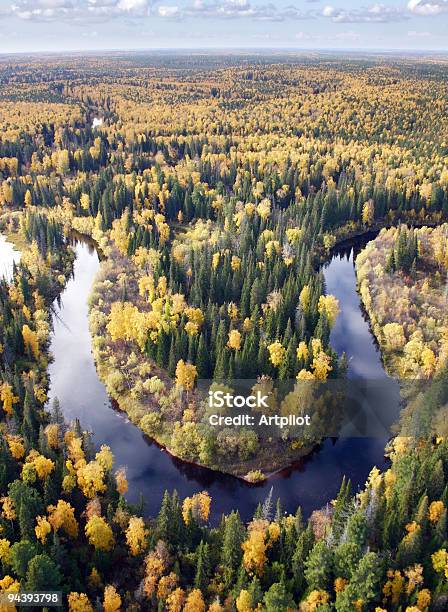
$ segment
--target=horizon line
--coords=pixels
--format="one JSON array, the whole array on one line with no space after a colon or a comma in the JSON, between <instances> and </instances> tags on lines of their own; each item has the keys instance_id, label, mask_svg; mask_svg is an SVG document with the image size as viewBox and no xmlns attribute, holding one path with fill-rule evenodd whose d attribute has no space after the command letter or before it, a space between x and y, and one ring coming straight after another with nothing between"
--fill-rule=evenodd
<instances>
[{"instance_id":1,"label":"horizon line","mask_svg":"<svg viewBox=\"0 0 448 612\"><path fill-rule=\"evenodd\" d=\"M345 47L312 47L308 48L300 47L241 47L237 46L225 47L211 47L154 47L79 49L62 49L58 50L48 49L33 51L26 50L22 51L0 51L0 57L9 56L32 56L41 54L50 55L61 55L80 54L93 55L115 53L180 53L217 53L222 54L239 52L268 54L279 53L351 53L358 54L362 53L372 55L381 53L388 54L424 55L437 54L448 55L448 49L379 48Z\"/></svg>"}]
</instances>

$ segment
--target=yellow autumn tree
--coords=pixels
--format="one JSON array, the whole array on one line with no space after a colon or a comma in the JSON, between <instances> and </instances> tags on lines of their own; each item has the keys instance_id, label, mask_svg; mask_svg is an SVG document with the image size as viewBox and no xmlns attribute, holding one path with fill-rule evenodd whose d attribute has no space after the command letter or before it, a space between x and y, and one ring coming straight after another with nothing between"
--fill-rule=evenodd
<instances>
[{"instance_id":1,"label":"yellow autumn tree","mask_svg":"<svg viewBox=\"0 0 448 612\"><path fill-rule=\"evenodd\" d=\"M131 517L126 532L126 542L133 557L143 553L147 545L146 539L149 531L145 527L145 523L142 517Z\"/></svg>"},{"instance_id":2,"label":"yellow autumn tree","mask_svg":"<svg viewBox=\"0 0 448 612\"><path fill-rule=\"evenodd\" d=\"M85 593L71 592L68 596L67 600L69 612L93 612L93 607L90 602L88 597Z\"/></svg>"},{"instance_id":3,"label":"yellow autumn tree","mask_svg":"<svg viewBox=\"0 0 448 612\"><path fill-rule=\"evenodd\" d=\"M85 461L85 456L84 452L82 448L82 438L75 436L74 431L70 431L65 433L64 439L68 452L70 459L76 467L77 466L83 464Z\"/></svg>"},{"instance_id":4,"label":"yellow autumn tree","mask_svg":"<svg viewBox=\"0 0 448 612\"><path fill-rule=\"evenodd\" d=\"M371 199L364 203L362 213L362 222L366 225L372 225L374 218L375 212L374 203L372 199Z\"/></svg>"},{"instance_id":5,"label":"yellow autumn tree","mask_svg":"<svg viewBox=\"0 0 448 612\"><path fill-rule=\"evenodd\" d=\"M199 326L195 323L191 321L188 321L185 325L184 329L187 334L188 335L192 337L198 335L199 331Z\"/></svg>"},{"instance_id":6,"label":"yellow autumn tree","mask_svg":"<svg viewBox=\"0 0 448 612\"><path fill-rule=\"evenodd\" d=\"M431 593L429 589L422 589L417 595L417 607L419 611L420 612L425 612L429 607L431 603Z\"/></svg>"},{"instance_id":7,"label":"yellow autumn tree","mask_svg":"<svg viewBox=\"0 0 448 612\"><path fill-rule=\"evenodd\" d=\"M32 206L32 196L30 190L27 190L24 197L24 204L26 208L28 208Z\"/></svg>"},{"instance_id":8,"label":"yellow autumn tree","mask_svg":"<svg viewBox=\"0 0 448 612\"><path fill-rule=\"evenodd\" d=\"M206 612L206 606L203 597L202 593L199 589L195 589L190 592L187 598L182 612Z\"/></svg>"},{"instance_id":9,"label":"yellow autumn tree","mask_svg":"<svg viewBox=\"0 0 448 612\"><path fill-rule=\"evenodd\" d=\"M318 310L321 315L325 311L330 327L333 327L336 319L340 311L339 307L339 303L338 299L334 296L330 294L325 296L323 295L320 296L318 304Z\"/></svg>"},{"instance_id":10,"label":"yellow autumn tree","mask_svg":"<svg viewBox=\"0 0 448 612\"><path fill-rule=\"evenodd\" d=\"M383 329L384 338L387 346L390 350L399 350L403 348L406 343L406 338L404 334L403 326L400 324L395 322L393 323L389 323L384 326Z\"/></svg>"},{"instance_id":11,"label":"yellow autumn tree","mask_svg":"<svg viewBox=\"0 0 448 612\"><path fill-rule=\"evenodd\" d=\"M8 383L4 382L0 387L0 399L3 403L3 409L5 413L10 417L13 413L13 405L19 401L18 397L14 395L12 386Z\"/></svg>"},{"instance_id":12,"label":"yellow autumn tree","mask_svg":"<svg viewBox=\"0 0 448 612\"><path fill-rule=\"evenodd\" d=\"M29 326L25 324L22 328L22 333L23 339L26 349L30 351L35 358L37 359L39 355L39 345L37 333L31 330Z\"/></svg>"},{"instance_id":13,"label":"yellow autumn tree","mask_svg":"<svg viewBox=\"0 0 448 612\"><path fill-rule=\"evenodd\" d=\"M203 491L185 499L182 508L182 512L185 523L188 524L191 515L197 520L208 521L211 505L211 498L207 491Z\"/></svg>"},{"instance_id":14,"label":"yellow autumn tree","mask_svg":"<svg viewBox=\"0 0 448 612\"><path fill-rule=\"evenodd\" d=\"M179 587L173 591L167 598L165 603L168 612L181 612L186 598L185 593L182 588Z\"/></svg>"},{"instance_id":15,"label":"yellow autumn tree","mask_svg":"<svg viewBox=\"0 0 448 612\"><path fill-rule=\"evenodd\" d=\"M428 511L428 517L431 523L433 524L437 523L444 512L445 508L443 501L433 501L430 505Z\"/></svg>"},{"instance_id":16,"label":"yellow autumn tree","mask_svg":"<svg viewBox=\"0 0 448 612\"><path fill-rule=\"evenodd\" d=\"M270 361L276 368L282 363L284 359L286 354L286 350L279 341L277 341L267 346L270 357Z\"/></svg>"},{"instance_id":17,"label":"yellow autumn tree","mask_svg":"<svg viewBox=\"0 0 448 612\"><path fill-rule=\"evenodd\" d=\"M78 485L86 497L92 499L99 493L106 491L106 485L104 481L104 475L105 477L103 466L98 461L94 460L84 465L77 470L77 479Z\"/></svg>"},{"instance_id":18,"label":"yellow autumn tree","mask_svg":"<svg viewBox=\"0 0 448 612\"><path fill-rule=\"evenodd\" d=\"M330 599L329 594L324 591L313 590L309 594L305 600L300 603L299 612L313 612L319 610L319 607L326 605ZM356 610L356 608L353 609Z\"/></svg>"},{"instance_id":19,"label":"yellow autumn tree","mask_svg":"<svg viewBox=\"0 0 448 612\"><path fill-rule=\"evenodd\" d=\"M97 550L108 551L112 549L115 542L112 529L102 517L98 516L94 516L88 520L85 527L85 532L90 544Z\"/></svg>"},{"instance_id":20,"label":"yellow autumn tree","mask_svg":"<svg viewBox=\"0 0 448 612\"><path fill-rule=\"evenodd\" d=\"M59 531L61 529L72 538L76 538L78 534L78 524L75 516L74 509L69 503L64 500L58 500L57 504L48 506L48 521L55 532Z\"/></svg>"},{"instance_id":21,"label":"yellow autumn tree","mask_svg":"<svg viewBox=\"0 0 448 612\"><path fill-rule=\"evenodd\" d=\"M332 370L331 362L331 358L327 354L322 351L320 351L314 358L311 366L314 376L317 380L323 381L327 380L328 375Z\"/></svg>"},{"instance_id":22,"label":"yellow autumn tree","mask_svg":"<svg viewBox=\"0 0 448 612\"><path fill-rule=\"evenodd\" d=\"M266 553L267 547L265 539L265 532L261 529L254 529L250 531L248 539L242 544L243 552L243 562L244 566L249 573L254 573L259 576L262 575L267 559Z\"/></svg>"},{"instance_id":23,"label":"yellow autumn tree","mask_svg":"<svg viewBox=\"0 0 448 612\"><path fill-rule=\"evenodd\" d=\"M89 194L85 193L82 193L80 197L80 203L83 210L87 211L89 210L90 202L90 198Z\"/></svg>"},{"instance_id":24,"label":"yellow autumn tree","mask_svg":"<svg viewBox=\"0 0 448 612\"><path fill-rule=\"evenodd\" d=\"M241 347L241 333L237 330L231 330L229 333L228 341L227 346L231 349L236 350L234 351L239 351Z\"/></svg>"},{"instance_id":25,"label":"yellow autumn tree","mask_svg":"<svg viewBox=\"0 0 448 612\"><path fill-rule=\"evenodd\" d=\"M203 324L205 320L204 314L202 312L200 308L197 308L189 307L185 309L185 315L187 316L188 320L194 323L200 328Z\"/></svg>"},{"instance_id":26,"label":"yellow autumn tree","mask_svg":"<svg viewBox=\"0 0 448 612\"><path fill-rule=\"evenodd\" d=\"M12 521L17 517L14 504L12 498L8 496L3 496L5 497L0 498L0 502L2 505L2 510L1 515L4 519Z\"/></svg>"},{"instance_id":27,"label":"yellow autumn tree","mask_svg":"<svg viewBox=\"0 0 448 612\"><path fill-rule=\"evenodd\" d=\"M125 468L119 468L115 473L116 486L117 490L120 495L123 495L127 492L128 488L128 482Z\"/></svg>"},{"instance_id":28,"label":"yellow autumn tree","mask_svg":"<svg viewBox=\"0 0 448 612\"><path fill-rule=\"evenodd\" d=\"M113 455L109 446L107 445L102 445L100 449L95 456L95 461L99 463L105 472L111 471L113 464L113 459L114 461Z\"/></svg>"},{"instance_id":29,"label":"yellow autumn tree","mask_svg":"<svg viewBox=\"0 0 448 612\"><path fill-rule=\"evenodd\" d=\"M114 586L108 584L104 591L104 597L103 604L104 612L119 612L121 609L122 601L121 597Z\"/></svg>"},{"instance_id":30,"label":"yellow autumn tree","mask_svg":"<svg viewBox=\"0 0 448 612\"><path fill-rule=\"evenodd\" d=\"M233 302L230 302L227 309L229 316L232 321L236 321L238 317L238 309L237 305Z\"/></svg>"},{"instance_id":31,"label":"yellow autumn tree","mask_svg":"<svg viewBox=\"0 0 448 612\"><path fill-rule=\"evenodd\" d=\"M39 454L33 458L32 463L40 480L44 480L54 471L55 465L52 460L47 458L40 454Z\"/></svg>"},{"instance_id":32,"label":"yellow autumn tree","mask_svg":"<svg viewBox=\"0 0 448 612\"><path fill-rule=\"evenodd\" d=\"M57 449L59 446L59 425L55 423L49 425L45 428L44 432L46 436L48 444L52 449Z\"/></svg>"},{"instance_id":33,"label":"yellow autumn tree","mask_svg":"<svg viewBox=\"0 0 448 612\"><path fill-rule=\"evenodd\" d=\"M236 607L238 612L253 612L252 598L248 590L242 590L236 600Z\"/></svg>"},{"instance_id":34,"label":"yellow autumn tree","mask_svg":"<svg viewBox=\"0 0 448 612\"><path fill-rule=\"evenodd\" d=\"M43 544L45 544L47 537L51 531L51 525L45 516L38 516L36 519L37 524L35 528L36 538Z\"/></svg>"},{"instance_id":35,"label":"yellow autumn tree","mask_svg":"<svg viewBox=\"0 0 448 612\"><path fill-rule=\"evenodd\" d=\"M240 269L241 267L241 259L237 256L232 256L231 261L231 267L233 271L236 271Z\"/></svg>"},{"instance_id":36,"label":"yellow autumn tree","mask_svg":"<svg viewBox=\"0 0 448 612\"><path fill-rule=\"evenodd\" d=\"M167 560L163 550L160 549L164 547L157 546L155 550L148 554L145 560L145 566L144 591L148 598L151 598L156 593L158 582L165 570L167 565Z\"/></svg>"},{"instance_id":37,"label":"yellow autumn tree","mask_svg":"<svg viewBox=\"0 0 448 612\"><path fill-rule=\"evenodd\" d=\"M64 149L56 153L56 171L60 174L65 174L69 171L70 165L69 153L67 149Z\"/></svg>"},{"instance_id":38,"label":"yellow autumn tree","mask_svg":"<svg viewBox=\"0 0 448 612\"><path fill-rule=\"evenodd\" d=\"M219 252L215 252L212 257L212 266L213 270L216 270L218 268L220 260L220 254Z\"/></svg>"},{"instance_id":39,"label":"yellow autumn tree","mask_svg":"<svg viewBox=\"0 0 448 612\"><path fill-rule=\"evenodd\" d=\"M11 545L10 541L5 538L1 538L3 539L0 539L0 560L3 564L8 565L10 564L11 558Z\"/></svg>"},{"instance_id":40,"label":"yellow autumn tree","mask_svg":"<svg viewBox=\"0 0 448 612\"><path fill-rule=\"evenodd\" d=\"M421 357L422 369L425 376L429 378L433 375L436 369L437 359L433 351L429 347L425 347L421 353Z\"/></svg>"},{"instance_id":41,"label":"yellow autumn tree","mask_svg":"<svg viewBox=\"0 0 448 612\"><path fill-rule=\"evenodd\" d=\"M24 442L22 437L14 435L7 435L6 437L9 448L12 455L14 459L19 460L23 458L25 454L25 447Z\"/></svg>"},{"instance_id":42,"label":"yellow autumn tree","mask_svg":"<svg viewBox=\"0 0 448 612\"><path fill-rule=\"evenodd\" d=\"M179 578L173 571L169 574L161 577L158 584L157 593L157 598L160 600L166 600L168 597L176 588L178 586Z\"/></svg>"},{"instance_id":43,"label":"yellow autumn tree","mask_svg":"<svg viewBox=\"0 0 448 612\"><path fill-rule=\"evenodd\" d=\"M299 297L300 304L304 312L307 313L309 312L311 301L311 291L309 285L305 285L302 290Z\"/></svg>"},{"instance_id":44,"label":"yellow autumn tree","mask_svg":"<svg viewBox=\"0 0 448 612\"><path fill-rule=\"evenodd\" d=\"M195 366L191 364L185 363L182 359L178 361L176 368L176 380L177 384L183 388L184 390L189 391L193 389L195 381L197 377L197 370Z\"/></svg>"}]
</instances>

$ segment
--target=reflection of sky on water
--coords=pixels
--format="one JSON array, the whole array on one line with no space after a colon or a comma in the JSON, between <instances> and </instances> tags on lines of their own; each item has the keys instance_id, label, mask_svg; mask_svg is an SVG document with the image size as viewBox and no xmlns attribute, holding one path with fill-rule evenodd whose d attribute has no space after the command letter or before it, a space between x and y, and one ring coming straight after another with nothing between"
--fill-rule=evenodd
<instances>
[{"instance_id":1,"label":"reflection of sky on water","mask_svg":"<svg viewBox=\"0 0 448 612\"><path fill-rule=\"evenodd\" d=\"M328 440L314 453L299 465L273 477L260 486L250 486L237 479L178 461L145 439L140 430L129 422L125 415L112 410L103 384L98 380L92 356L88 319L87 298L99 264L96 253L87 245L78 243L76 247L77 258L75 262L74 278L70 279L62 296L60 308L55 302L56 314L51 349L55 360L50 366L51 385L50 396L59 398L67 419L79 418L83 427L95 432L94 445L109 444L114 454L116 466L127 466L129 485L128 501L139 502L140 494L144 496L146 512L151 515L157 514L165 488L171 492L176 488L181 498L207 488L213 498L212 519L216 523L222 513L238 508L243 518L249 518L259 502L264 500L273 486L274 498L281 497L284 510L293 513L300 504L306 514L323 505L337 494L343 475L349 476L355 487L363 484L373 464L381 467L385 464L383 454L385 439L347 438L336 441ZM358 346L357 361L364 342L375 351L366 322L362 331L362 316L356 310L356 298L353 294L355 284L353 264L335 259L325 272L329 279L329 291L333 292L331 282L346 290L339 294L343 314L342 321L346 319L346 303L352 314L360 316L354 328L349 316L346 321L346 332L340 331L337 349L352 354L351 350ZM359 345L351 337L354 329L359 330ZM336 284L336 276L340 272L344 281Z\"/></svg>"},{"instance_id":2,"label":"reflection of sky on water","mask_svg":"<svg viewBox=\"0 0 448 612\"><path fill-rule=\"evenodd\" d=\"M353 265L352 254L349 258L336 255L332 260L330 265L324 269L327 292L334 295L339 299L341 311L331 332L331 343L334 349L340 354L345 351L349 360L349 376L354 377L360 377L368 379L381 378L385 376L378 347L376 346L368 324L363 316L359 296L356 290L356 277Z\"/></svg>"},{"instance_id":3,"label":"reflection of sky on water","mask_svg":"<svg viewBox=\"0 0 448 612\"><path fill-rule=\"evenodd\" d=\"M364 425L368 431L390 431L390 427L398 418L400 397L398 383L387 376L382 365L380 350L376 343L367 319L362 309L360 297L357 291L356 274L353 261L359 251L349 248L343 252L334 256L328 266L324 268L327 292L334 295L339 299L341 311L331 332L331 344L338 354L345 352L349 361L348 375L350 379L365 381L366 396L369 402L364 404L363 410L366 421ZM352 430L349 425L342 431L340 435L350 435Z\"/></svg>"},{"instance_id":4,"label":"reflection of sky on water","mask_svg":"<svg viewBox=\"0 0 448 612\"><path fill-rule=\"evenodd\" d=\"M0 278L5 278L9 281L12 277L13 268L13 264L20 262L20 253L14 249L14 246L8 241L4 235L0 234Z\"/></svg>"}]
</instances>

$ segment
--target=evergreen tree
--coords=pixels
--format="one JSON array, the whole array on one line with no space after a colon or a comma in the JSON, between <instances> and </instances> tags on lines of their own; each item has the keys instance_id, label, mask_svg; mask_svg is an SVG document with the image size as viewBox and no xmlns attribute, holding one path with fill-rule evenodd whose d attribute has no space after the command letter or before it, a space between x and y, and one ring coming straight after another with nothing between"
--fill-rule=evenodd
<instances>
[{"instance_id":1,"label":"evergreen tree","mask_svg":"<svg viewBox=\"0 0 448 612\"><path fill-rule=\"evenodd\" d=\"M203 541L202 539L196 552L196 571L195 575L194 586L204 592L208 584L210 571L209 544Z\"/></svg>"},{"instance_id":2,"label":"evergreen tree","mask_svg":"<svg viewBox=\"0 0 448 612\"><path fill-rule=\"evenodd\" d=\"M56 591L60 590L62 582L62 577L56 565L52 559L45 554L41 554L35 556L29 563L26 577L25 588L29 591Z\"/></svg>"},{"instance_id":3,"label":"evergreen tree","mask_svg":"<svg viewBox=\"0 0 448 612\"><path fill-rule=\"evenodd\" d=\"M221 562L224 569L224 582L227 588L234 582L239 565L240 566L242 558L242 550L241 546L245 538L245 530L238 512L233 512L224 519L224 528L221 552Z\"/></svg>"}]
</instances>

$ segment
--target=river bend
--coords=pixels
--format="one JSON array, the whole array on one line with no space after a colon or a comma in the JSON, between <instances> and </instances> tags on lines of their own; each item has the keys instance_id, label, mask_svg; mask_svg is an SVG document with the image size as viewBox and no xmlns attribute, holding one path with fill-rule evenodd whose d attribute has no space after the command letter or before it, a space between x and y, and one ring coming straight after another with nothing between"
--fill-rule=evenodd
<instances>
[{"instance_id":1,"label":"river bend","mask_svg":"<svg viewBox=\"0 0 448 612\"><path fill-rule=\"evenodd\" d=\"M131 502L138 502L142 495L145 503L145 514L153 516L157 514L165 489L171 492L176 488L181 498L206 489L213 498L211 519L215 524L222 514L237 508L244 519L250 518L259 502L264 501L272 486L274 499L280 497L284 511L294 512L300 504L306 517L315 509L323 506L337 494L343 476L350 478L355 488L363 485L373 465L381 468L385 466L384 449L387 437L363 438L343 437L336 440L328 439L307 458L258 485L250 485L236 478L187 464L174 458L147 439L137 427L130 422L124 413L114 410L104 386L98 378L91 350L91 339L88 324L88 298L99 264L97 252L89 242L74 241L76 257L73 274L61 296L54 304L54 325L50 349L54 359L49 368L51 385L48 400L58 397L67 420L79 419L83 428L93 432L93 441L96 447L105 444L110 446L115 457L115 467L126 466L129 484L127 499ZM331 344L339 354L345 351L349 359L349 378L385 378L380 354L363 313L356 287L356 278L353 261L357 251L366 243L359 240L356 245L348 243L334 252L330 261L324 268L327 290L339 299L341 311L331 335ZM1 235L0 248L0 271L11 275L12 261L17 261L18 254Z\"/></svg>"}]
</instances>

